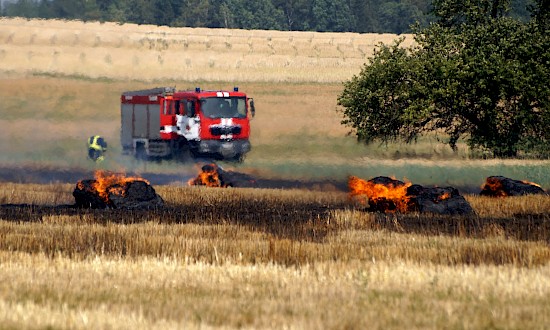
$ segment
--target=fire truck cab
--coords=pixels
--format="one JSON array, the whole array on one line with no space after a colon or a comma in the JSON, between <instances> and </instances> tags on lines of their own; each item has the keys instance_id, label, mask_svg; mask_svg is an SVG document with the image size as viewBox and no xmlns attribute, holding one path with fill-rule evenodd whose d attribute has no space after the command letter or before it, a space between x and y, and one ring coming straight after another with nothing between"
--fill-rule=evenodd
<instances>
[{"instance_id":1,"label":"fire truck cab","mask_svg":"<svg viewBox=\"0 0 550 330\"><path fill-rule=\"evenodd\" d=\"M205 156L220 159L236 160L241 161L246 153L252 149L249 141L250 133L250 120L255 114L254 101L236 87L231 91L214 91L202 90L198 87L193 90L178 91L173 87L161 87L152 89L124 92L121 96L121 142L124 153L133 155L140 159L157 158L181 158L189 153L194 156Z\"/></svg>"}]
</instances>

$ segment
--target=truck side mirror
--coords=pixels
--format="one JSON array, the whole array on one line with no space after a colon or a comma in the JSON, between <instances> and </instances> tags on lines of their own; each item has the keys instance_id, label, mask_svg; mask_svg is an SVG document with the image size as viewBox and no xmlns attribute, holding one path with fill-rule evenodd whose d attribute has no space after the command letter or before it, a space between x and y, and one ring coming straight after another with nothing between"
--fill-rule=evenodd
<instances>
[{"instance_id":1,"label":"truck side mirror","mask_svg":"<svg viewBox=\"0 0 550 330\"><path fill-rule=\"evenodd\" d=\"M252 99L250 99L250 108L252 117L256 116L255 115L255 109L254 100Z\"/></svg>"}]
</instances>

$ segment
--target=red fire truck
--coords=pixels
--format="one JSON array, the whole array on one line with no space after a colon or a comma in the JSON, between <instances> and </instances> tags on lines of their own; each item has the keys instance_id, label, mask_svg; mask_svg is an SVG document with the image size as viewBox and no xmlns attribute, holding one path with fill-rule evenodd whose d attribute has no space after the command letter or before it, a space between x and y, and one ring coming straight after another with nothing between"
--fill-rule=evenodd
<instances>
[{"instance_id":1,"label":"red fire truck","mask_svg":"<svg viewBox=\"0 0 550 330\"><path fill-rule=\"evenodd\" d=\"M250 151L251 147L249 140L250 132L250 120L255 114L254 101L236 87L231 91L216 91L202 90L198 87L193 90L178 91L173 87L161 87L152 89L123 92L121 96L121 141L123 153L133 155L138 159L161 158L184 158L189 154L196 156L205 156L214 158L241 161L246 153Z\"/></svg>"}]
</instances>

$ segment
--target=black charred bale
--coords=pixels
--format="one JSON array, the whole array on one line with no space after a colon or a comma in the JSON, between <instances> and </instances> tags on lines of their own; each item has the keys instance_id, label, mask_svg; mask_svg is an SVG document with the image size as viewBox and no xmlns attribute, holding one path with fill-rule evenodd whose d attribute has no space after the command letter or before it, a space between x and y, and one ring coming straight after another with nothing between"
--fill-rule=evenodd
<instances>
[{"instance_id":1,"label":"black charred bale","mask_svg":"<svg viewBox=\"0 0 550 330\"><path fill-rule=\"evenodd\" d=\"M113 193L109 193L109 199L115 208L120 209L152 209L164 206L164 201L155 191L153 187L144 181L137 180L137 181L128 182L121 185L120 186L124 192L123 194ZM116 185L115 188L120 185Z\"/></svg>"},{"instance_id":2,"label":"black charred bale","mask_svg":"<svg viewBox=\"0 0 550 330\"><path fill-rule=\"evenodd\" d=\"M375 200L369 200L369 206L368 211L373 212L380 212L384 213L389 212L394 212L398 211L398 206L395 200L384 198L378 198Z\"/></svg>"},{"instance_id":3,"label":"black charred bale","mask_svg":"<svg viewBox=\"0 0 550 330\"><path fill-rule=\"evenodd\" d=\"M109 207L108 202L101 197L99 193L94 187L97 181L92 179L82 180L78 182L73 192L73 196L75 199L75 206L81 208L103 209Z\"/></svg>"},{"instance_id":4,"label":"black charred bale","mask_svg":"<svg viewBox=\"0 0 550 330\"><path fill-rule=\"evenodd\" d=\"M208 175L205 179L210 181L208 183L204 182L199 178L193 181L193 184L198 185L204 185L216 187L257 187L257 182L255 178L247 174L233 171L226 171L221 168L215 164L207 164L201 167L202 173L213 173L218 174L214 176Z\"/></svg>"},{"instance_id":5,"label":"black charred bale","mask_svg":"<svg viewBox=\"0 0 550 330\"><path fill-rule=\"evenodd\" d=\"M384 198L373 198L369 200L369 211L378 212L410 212L431 213L445 215L471 215L475 214L474 210L456 188L452 187L441 188L439 187L424 187L417 184L413 184L406 189L406 193L402 200L396 200ZM383 185L389 188L398 188L404 186L405 182L383 176L379 176L367 181L371 183Z\"/></svg>"},{"instance_id":6,"label":"black charred bale","mask_svg":"<svg viewBox=\"0 0 550 330\"><path fill-rule=\"evenodd\" d=\"M379 176L369 180L369 182L376 184L380 184L389 187L400 187L406 184L402 181L390 178L390 177L383 176Z\"/></svg>"},{"instance_id":7,"label":"black charred bale","mask_svg":"<svg viewBox=\"0 0 550 330\"><path fill-rule=\"evenodd\" d=\"M411 195L411 204L415 207L418 212L425 213L431 213L445 215L473 215L475 213L471 206L459 192L456 188L452 187L441 188L439 187L423 187L419 185L413 185L407 189L407 195Z\"/></svg>"},{"instance_id":8,"label":"black charred bale","mask_svg":"<svg viewBox=\"0 0 550 330\"><path fill-rule=\"evenodd\" d=\"M94 187L96 180L81 180L76 186L73 192L76 207L99 209L111 208L122 209L153 209L163 206L164 202L162 198L155 192L154 188L144 181L136 180L114 185L107 188L107 196L103 198Z\"/></svg>"},{"instance_id":9,"label":"black charred bale","mask_svg":"<svg viewBox=\"0 0 550 330\"><path fill-rule=\"evenodd\" d=\"M227 171L219 169L219 176L223 186L230 187L241 187L245 188L256 187L257 183L255 178L247 174L233 171Z\"/></svg>"},{"instance_id":10,"label":"black charred bale","mask_svg":"<svg viewBox=\"0 0 550 330\"><path fill-rule=\"evenodd\" d=\"M512 196L518 196L536 194L547 194L541 187L533 183L511 179L503 176L491 176L486 178L485 184L484 184L480 193L481 196L501 197Z\"/></svg>"}]
</instances>

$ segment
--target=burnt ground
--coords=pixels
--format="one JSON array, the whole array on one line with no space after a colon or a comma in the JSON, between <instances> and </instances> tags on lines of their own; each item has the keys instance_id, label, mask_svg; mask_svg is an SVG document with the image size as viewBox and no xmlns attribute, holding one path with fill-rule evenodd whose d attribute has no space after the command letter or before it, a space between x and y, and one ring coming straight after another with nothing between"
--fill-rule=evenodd
<instances>
[{"instance_id":1,"label":"burnt ground","mask_svg":"<svg viewBox=\"0 0 550 330\"><path fill-rule=\"evenodd\" d=\"M47 217L58 215L67 215L79 218L88 223L137 223L149 221L167 223L196 223L200 224L220 222L249 226L276 236L290 239L320 241L330 232L340 229L338 224L326 223L333 211L351 208L348 204L329 205L313 202L281 202L243 201L235 205L225 204L215 205L167 205L151 210L135 210L113 209L99 210L78 208L74 205L54 205L4 204L0 205L0 219L17 222L40 222ZM459 216L400 214L376 214L373 220L360 225L363 229L386 230L403 233L412 233L430 235L448 235L464 237L484 237L492 231L509 238L524 240L538 240L548 241L550 237L550 215L534 214L518 214L508 218L483 218L476 216ZM33 183L41 184L54 183L75 183L82 179L93 178L93 172L78 169L30 168L10 168L0 167L0 182ZM256 187L263 188L288 189L294 188L316 190L348 191L347 180L332 180L306 181L256 178ZM174 174L141 173L142 177L150 181L152 185L174 184L175 178ZM180 179L181 184L187 181Z\"/></svg>"},{"instance_id":2,"label":"burnt ground","mask_svg":"<svg viewBox=\"0 0 550 330\"><path fill-rule=\"evenodd\" d=\"M77 168L60 168L28 166L14 167L0 166L0 182L25 183L45 184L54 183L69 183L74 184L79 181L85 179L92 179L94 175L92 170L81 169ZM337 191L348 192L347 177L317 180L301 180L278 178L272 178L254 177L255 181L252 187L256 188L277 189L302 189L318 191ZM186 176L178 176L174 174L166 174L149 172L139 173L139 176L149 181L153 186L158 185L184 184L192 177ZM476 194L480 192L479 186L454 186L459 190L461 194ZM136 174L129 172L128 175L131 176Z\"/></svg>"},{"instance_id":3,"label":"burnt ground","mask_svg":"<svg viewBox=\"0 0 550 330\"><path fill-rule=\"evenodd\" d=\"M280 204L269 201L240 201L237 205L222 203L218 205L167 205L150 210L116 209L95 209L79 208L74 205L58 205L4 204L0 205L0 220L16 222L35 222L39 223L52 216L70 216L88 223L105 224L109 223L130 224L153 222L168 224L192 223L197 224L234 224L269 233L277 237L294 240L321 241L331 232L348 229L345 224L339 224L333 221L327 221L335 210L350 209L349 204L329 205L313 202L287 202ZM460 216L404 214L392 214L376 213L373 218L363 223L354 225L354 229L373 230L386 230L399 233L411 233L423 235L444 235L460 237L482 238L490 236L497 236L525 241L547 241L550 245L550 215L536 214L520 214L505 218L484 218L476 216Z\"/></svg>"},{"instance_id":4,"label":"burnt ground","mask_svg":"<svg viewBox=\"0 0 550 330\"><path fill-rule=\"evenodd\" d=\"M72 168L32 167L0 167L0 182L25 183L45 184L52 183L75 183L81 180L94 178L94 171L84 169ZM346 178L339 180L292 180L254 177L255 181L253 187L257 188L278 189L299 189L318 190L347 191L347 183ZM180 176L173 174L165 174L159 173L145 172L138 175L151 183L151 185L168 185L176 183L185 184L190 177ZM136 175L130 172L126 175L131 176Z\"/></svg>"}]
</instances>

